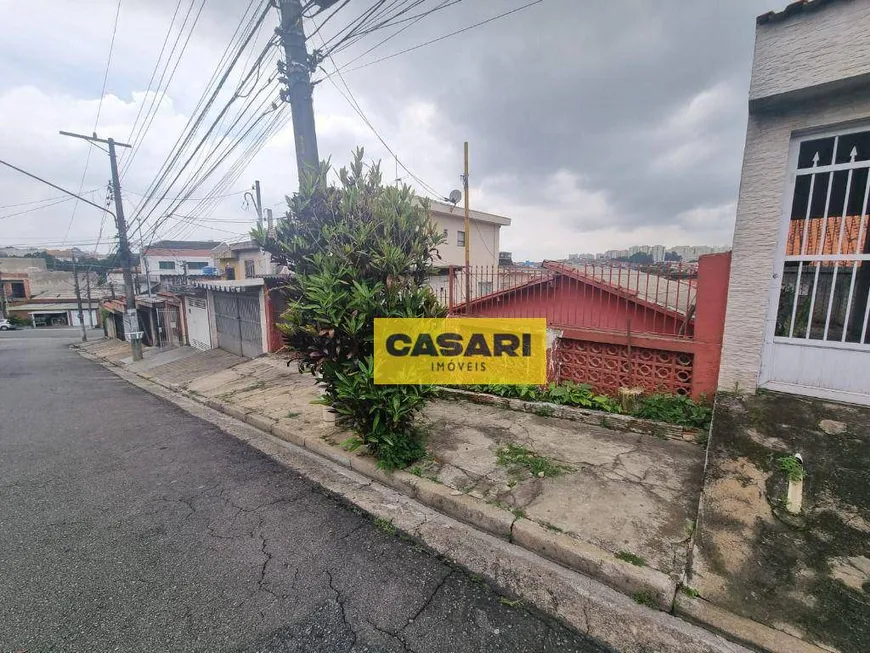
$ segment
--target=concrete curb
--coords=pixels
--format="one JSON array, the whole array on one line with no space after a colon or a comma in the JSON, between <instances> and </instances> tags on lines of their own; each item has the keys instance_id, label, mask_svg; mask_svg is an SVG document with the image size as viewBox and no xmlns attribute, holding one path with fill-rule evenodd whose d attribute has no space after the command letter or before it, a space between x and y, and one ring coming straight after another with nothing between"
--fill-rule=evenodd
<instances>
[{"instance_id":1,"label":"concrete curb","mask_svg":"<svg viewBox=\"0 0 870 653\"><path fill-rule=\"evenodd\" d=\"M438 391L441 398L451 400L464 400L485 405L492 405L519 412L538 414L594 425L620 431L631 432L666 439L696 443L701 430L672 424L601 411L561 405L544 402L533 402L458 389L440 387Z\"/></svg>"},{"instance_id":2,"label":"concrete curb","mask_svg":"<svg viewBox=\"0 0 870 653\"><path fill-rule=\"evenodd\" d=\"M307 446L308 442L323 441L318 438L303 438L305 449L211 408L205 398L185 391L178 391L142 378L127 370L106 363L107 368L123 379L211 423L313 481L335 496L356 506L375 517L389 521L397 528L469 572L478 575L504 593L522 598L526 604L559 619L571 627L617 648L623 653L748 653L748 649L671 615L639 605L625 595L583 575L541 557L502 538L491 535L425 506L402 491L387 487L343 465L324 459ZM395 481L419 491L422 479L404 473ZM98 357L79 351L87 358L98 361Z\"/></svg>"},{"instance_id":3,"label":"concrete curb","mask_svg":"<svg viewBox=\"0 0 870 653\"><path fill-rule=\"evenodd\" d=\"M683 595L677 595L674 605L674 613L706 628L725 634L731 639L774 653L830 653L831 649L824 649L782 631L771 628L753 620L740 616L718 607L708 601Z\"/></svg>"}]
</instances>

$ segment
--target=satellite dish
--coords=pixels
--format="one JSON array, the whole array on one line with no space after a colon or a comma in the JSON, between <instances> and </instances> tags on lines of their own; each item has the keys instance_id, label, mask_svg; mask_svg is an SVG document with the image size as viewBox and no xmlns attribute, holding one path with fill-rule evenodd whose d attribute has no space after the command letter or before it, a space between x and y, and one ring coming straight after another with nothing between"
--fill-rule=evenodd
<instances>
[{"instance_id":1,"label":"satellite dish","mask_svg":"<svg viewBox=\"0 0 870 653\"><path fill-rule=\"evenodd\" d=\"M451 203L455 205L462 199L462 195L461 191L455 189L450 192L448 199Z\"/></svg>"}]
</instances>

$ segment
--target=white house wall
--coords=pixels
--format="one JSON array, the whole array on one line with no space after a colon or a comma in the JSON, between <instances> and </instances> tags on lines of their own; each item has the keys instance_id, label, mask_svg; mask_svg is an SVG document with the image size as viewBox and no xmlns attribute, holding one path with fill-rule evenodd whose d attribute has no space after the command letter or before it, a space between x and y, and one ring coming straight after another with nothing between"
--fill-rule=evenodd
<instances>
[{"instance_id":1,"label":"white house wall","mask_svg":"<svg viewBox=\"0 0 870 653\"><path fill-rule=\"evenodd\" d=\"M471 220L471 266L498 266L500 225L475 220ZM464 212L461 207L457 207L455 215L433 214L432 218L442 232L446 228L448 232L447 240L437 248L442 260L435 262L439 264L465 265L465 248L457 244L458 240L457 231L465 231Z\"/></svg>"},{"instance_id":2,"label":"white house wall","mask_svg":"<svg viewBox=\"0 0 870 653\"><path fill-rule=\"evenodd\" d=\"M781 236L784 210L792 198L785 196L789 187L788 154L793 133L817 129L830 129L856 121L870 120L870 87L860 92L830 95L823 100L796 103L785 110L752 113L749 118L735 229L728 301L719 382L720 390L755 391L761 364L763 342L768 320L776 317L769 310L769 295L778 284L774 274L780 275Z\"/></svg>"},{"instance_id":3,"label":"white house wall","mask_svg":"<svg viewBox=\"0 0 870 653\"><path fill-rule=\"evenodd\" d=\"M215 264L213 257L207 256L185 256L181 253L177 256L158 256L150 255L145 257L147 264L148 272L150 277L180 275L184 273L183 262L194 263L205 263L209 266L214 266ZM175 270L161 270L159 266L159 262L171 262L175 263Z\"/></svg>"},{"instance_id":4,"label":"white house wall","mask_svg":"<svg viewBox=\"0 0 870 653\"><path fill-rule=\"evenodd\" d=\"M866 0L827 2L816 11L802 11L782 20L760 25L757 31L749 101L758 101L787 93L798 92L870 73L870 41L867 37L867 28L870 23L870 3Z\"/></svg>"}]
</instances>

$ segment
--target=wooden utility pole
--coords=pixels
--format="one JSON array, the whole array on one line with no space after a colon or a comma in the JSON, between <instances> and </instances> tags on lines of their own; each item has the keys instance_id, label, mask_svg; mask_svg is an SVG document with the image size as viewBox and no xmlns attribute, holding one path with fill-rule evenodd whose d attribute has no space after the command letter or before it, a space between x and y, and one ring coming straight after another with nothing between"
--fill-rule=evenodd
<instances>
[{"instance_id":1,"label":"wooden utility pole","mask_svg":"<svg viewBox=\"0 0 870 653\"><path fill-rule=\"evenodd\" d=\"M91 329L95 327L93 319L92 303L91 290L91 267L89 266L86 273L86 289L88 312L88 324Z\"/></svg>"},{"instance_id":2,"label":"wooden utility pole","mask_svg":"<svg viewBox=\"0 0 870 653\"><path fill-rule=\"evenodd\" d=\"M82 302L78 274L77 261L73 252L72 257L75 295L76 297L78 316L82 333L82 342L87 342L87 334L84 320Z\"/></svg>"},{"instance_id":3,"label":"wooden utility pole","mask_svg":"<svg viewBox=\"0 0 870 653\"><path fill-rule=\"evenodd\" d=\"M282 99L290 103L294 134L298 174L300 185L305 177L318 169L319 161L312 96L313 92L310 76L310 66L302 20L303 12L300 0L277 0L281 19L278 31L285 54L285 63L279 70L284 75L280 78L287 87L281 94Z\"/></svg>"},{"instance_id":4,"label":"wooden utility pole","mask_svg":"<svg viewBox=\"0 0 870 653\"><path fill-rule=\"evenodd\" d=\"M118 251L124 279L126 316L125 335L131 344L132 356L134 361L142 360L143 356L135 302L135 295L131 265L131 257L123 208L115 146L130 148L129 144L115 142L112 138L102 139L96 137L61 131L60 134L82 139L91 142L107 144L111 168L113 196L115 207L115 218L119 242Z\"/></svg>"},{"instance_id":5,"label":"wooden utility pole","mask_svg":"<svg viewBox=\"0 0 870 653\"><path fill-rule=\"evenodd\" d=\"M464 223L465 235L464 241L465 249L465 270L466 284L465 300L466 304L472 300L471 291L472 287L470 261L470 244L471 240L470 225L469 173L469 142L464 142L464 172L463 176L464 196L464 205L465 219Z\"/></svg>"}]
</instances>

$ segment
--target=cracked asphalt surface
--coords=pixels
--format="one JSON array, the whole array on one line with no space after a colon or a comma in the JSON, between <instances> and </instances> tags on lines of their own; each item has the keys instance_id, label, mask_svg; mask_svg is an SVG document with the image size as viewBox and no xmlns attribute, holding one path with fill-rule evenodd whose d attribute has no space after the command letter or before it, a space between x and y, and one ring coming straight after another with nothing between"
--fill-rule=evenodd
<instances>
[{"instance_id":1,"label":"cracked asphalt surface","mask_svg":"<svg viewBox=\"0 0 870 653\"><path fill-rule=\"evenodd\" d=\"M524 608L505 605L496 593L414 545L376 527L372 522L319 491L314 484L213 426L131 385L67 348L78 339L75 331L0 333L0 651L155 651L322 652L603 652L609 650Z\"/></svg>"}]
</instances>

